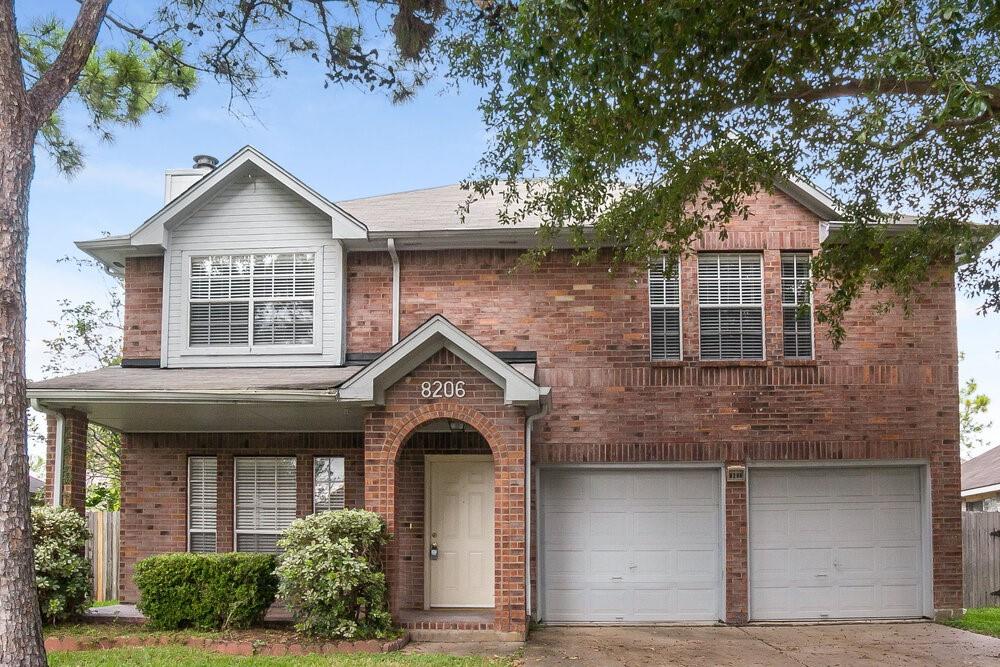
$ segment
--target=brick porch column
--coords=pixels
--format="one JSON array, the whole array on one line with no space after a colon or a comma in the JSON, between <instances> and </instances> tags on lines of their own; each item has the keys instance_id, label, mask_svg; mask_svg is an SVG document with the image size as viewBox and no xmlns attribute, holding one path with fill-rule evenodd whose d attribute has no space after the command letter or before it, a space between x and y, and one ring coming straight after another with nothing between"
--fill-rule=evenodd
<instances>
[{"instance_id":1,"label":"brick porch column","mask_svg":"<svg viewBox=\"0 0 1000 667\"><path fill-rule=\"evenodd\" d=\"M731 482L727 480L725 484L725 512L726 516L725 557L726 623L740 625L747 623L749 614L748 602L748 515L746 473L743 481ZM744 461L729 461L728 465L744 465Z\"/></svg>"},{"instance_id":2,"label":"brick porch column","mask_svg":"<svg viewBox=\"0 0 1000 667\"><path fill-rule=\"evenodd\" d=\"M64 420L63 433L63 446L61 506L74 508L81 514L85 514L86 478L86 455L88 420L86 414L75 410L65 410L61 412ZM53 503L54 495L56 448L56 417L48 416L47 421L46 493L46 498L49 504Z\"/></svg>"}]
</instances>

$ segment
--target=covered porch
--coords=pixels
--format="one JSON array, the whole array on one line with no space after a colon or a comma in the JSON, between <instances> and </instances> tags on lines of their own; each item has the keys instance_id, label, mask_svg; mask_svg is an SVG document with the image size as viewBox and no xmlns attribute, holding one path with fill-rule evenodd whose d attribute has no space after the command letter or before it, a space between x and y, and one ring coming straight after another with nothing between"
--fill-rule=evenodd
<instances>
[{"instance_id":1,"label":"covered porch","mask_svg":"<svg viewBox=\"0 0 1000 667\"><path fill-rule=\"evenodd\" d=\"M317 462L335 457L342 460L344 504L381 513L393 534L385 560L391 609L399 624L414 631L489 631L508 639L526 633L529 577L526 502L531 418L545 410L549 390L534 383L534 359L489 351L442 318L437 316L368 364L310 369L196 369L112 368L33 384L29 390L34 405L49 414L49 500L83 509L87 426L89 421L123 432L122 539L123 600L136 595L129 578L135 562L148 555L189 549L192 525L190 460L211 458L211 509L216 550L241 549L235 492L241 459L282 459L279 467L294 479L290 518L318 511Z\"/></svg>"}]
</instances>

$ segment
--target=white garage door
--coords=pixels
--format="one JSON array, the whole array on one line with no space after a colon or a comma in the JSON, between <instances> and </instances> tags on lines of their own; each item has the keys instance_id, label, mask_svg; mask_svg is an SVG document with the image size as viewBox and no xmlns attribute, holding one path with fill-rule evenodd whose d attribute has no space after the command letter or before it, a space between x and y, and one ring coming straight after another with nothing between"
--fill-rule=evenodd
<instances>
[{"instance_id":1,"label":"white garage door","mask_svg":"<svg viewBox=\"0 0 1000 667\"><path fill-rule=\"evenodd\" d=\"M594 622L623 623L719 619L722 584L719 471L710 469L601 469L555 469L544 471L542 478L542 619L551 622Z\"/></svg>"},{"instance_id":2,"label":"white garage door","mask_svg":"<svg viewBox=\"0 0 1000 667\"><path fill-rule=\"evenodd\" d=\"M750 616L758 620L915 617L923 614L922 470L917 467L862 467L854 468L820 468L752 469L749 476Z\"/></svg>"}]
</instances>

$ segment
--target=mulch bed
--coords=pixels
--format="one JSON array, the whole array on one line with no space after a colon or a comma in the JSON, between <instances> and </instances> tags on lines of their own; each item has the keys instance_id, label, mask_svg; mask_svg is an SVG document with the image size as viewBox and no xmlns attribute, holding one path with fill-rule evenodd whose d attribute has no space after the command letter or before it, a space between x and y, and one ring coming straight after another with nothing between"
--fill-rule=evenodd
<instances>
[{"instance_id":1,"label":"mulch bed","mask_svg":"<svg viewBox=\"0 0 1000 667\"><path fill-rule=\"evenodd\" d=\"M135 648L170 645L182 645L227 655L248 656L296 656L312 654L375 653L385 653L399 650L409 642L409 634L404 634L398 638L389 640L337 641L316 641L291 632L283 632L272 630L250 630L228 633L221 637L202 637L187 635L183 633L150 634L124 634L120 636L93 637L84 635L60 635L57 630L45 639L45 651L72 651L101 650L119 648Z\"/></svg>"}]
</instances>

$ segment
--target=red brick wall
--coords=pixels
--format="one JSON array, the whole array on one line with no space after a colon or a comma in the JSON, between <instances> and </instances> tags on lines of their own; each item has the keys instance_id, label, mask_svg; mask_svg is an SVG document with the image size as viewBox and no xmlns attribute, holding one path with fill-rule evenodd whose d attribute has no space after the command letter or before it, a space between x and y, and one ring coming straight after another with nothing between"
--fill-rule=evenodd
<instances>
[{"instance_id":1,"label":"red brick wall","mask_svg":"<svg viewBox=\"0 0 1000 667\"><path fill-rule=\"evenodd\" d=\"M125 298L124 321L123 359L160 360L162 311L163 257L133 257L126 259L125 274Z\"/></svg>"},{"instance_id":2,"label":"red brick wall","mask_svg":"<svg viewBox=\"0 0 1000 667\"><path fill-rule=\"evenodd\" d=\"M134 563L149 555L185 551L187 547L187 460L189 456L216 455L218 464L217 550L221 552L233 550L233 460L235 456L296 456L298 484L297 499L299 517L309 514L312 508L312 469L314 456L345 456L346 505L350 507L362 507L364 494L364 472L361 433L271 434L193 434L129 434L124 441L121 521L120 588L122 601L135 602L137 591L132 581Z\"/></svg>"},{"instance_id":3,"label":"red brick wall","mask_svg":"<svg viewBox=\"0 0 1000 667\"><path fill-rule=\"evenodd\" d=\"M76 410L62 410L64 421L64 434L61 489L61 506L74 508L81 514L85 513L86 484L86 465L88 422L86 414ZM51 505L54 498L56 447L56 419L50 416L47 420L46 465L46 500Z\"/></svg>"},{"instance_id":4,"label":"red brick wall","mask_svg":"<svg viewBox=\"0 0 1000 667\"><path fill-rule=\"evenodd\" d=\"M574 267L566 253L556 253L536 270L517 268L517 250L401 251L401 332L404 336L438 312L491 349L536 351L539 383L552 387L552 411L535 429L533 457L536 462L579 462L780 459L925 459L931 462L935 608L961 608L961 567L958 434L957 339L954 284L950 270L937 273L913 302L909 319L898 308L877 317L873 311L879 295L867 295L847 317L848 340L836 351L822 328L817 326L815 360L781 360L780 251L817 249L819 242L819 224L812 214L783 194L758 196L750 220L733 224L725 241L711 234L697 244L697 249L762 251L765 269L766 362L703 362L698 360L697 258L689 257L682 262L683 361L650 362L646 271L630 268L609 272L606 264ZM389 344L391 270L385 254L353 253L348 256L348 308L365 308L365 316L348 315L348 352L378 352ZM745 520L729 528L745 533Z\"/></svg>"},{"instance_id":5,"label":"red brick wall","mask_svg":"<svg viewBox=\"0 0 1000 667\"><path fill-rule=\"evenodd\" d=\"M423 424L438 419L458 419L473 427L489 445L494 465L494 517L495 551L494 629L505 632L526 632L525 595L525 501L524 414L522 409L503 404L503 391L448 351L441 350L386 391L384 408L372 410L365 419L365 506L384 515L398 534L403 534L400 516L406 514L405 502L412 499L412 460L409 455L400 456L410 435ZM402 560L404 548L412 548L412 536L390 543L387 566L393 612L413 600L412 590L417 585L403 574L413 574L413 565ZM444 378L466 381L465 397L445 400L421 397L420 385L423 381Z\"/></svg>"}]
</instances>

